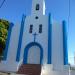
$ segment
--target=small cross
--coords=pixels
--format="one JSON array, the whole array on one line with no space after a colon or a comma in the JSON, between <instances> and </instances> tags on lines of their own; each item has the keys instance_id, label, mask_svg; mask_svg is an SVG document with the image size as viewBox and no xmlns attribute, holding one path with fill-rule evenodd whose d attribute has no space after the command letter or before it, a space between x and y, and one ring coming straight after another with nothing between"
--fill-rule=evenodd
<instances>
[{"instance_id":1,"label":"small cross","mask_svg":"<svg viewBox=\"0 0 75 75\"><path fill-rule=\"evenodd\" d=\"M32 35L34 35L34 43L36 39L36 36L39 34L36 34L36 32Z\"/></svg>"}]
</instances>

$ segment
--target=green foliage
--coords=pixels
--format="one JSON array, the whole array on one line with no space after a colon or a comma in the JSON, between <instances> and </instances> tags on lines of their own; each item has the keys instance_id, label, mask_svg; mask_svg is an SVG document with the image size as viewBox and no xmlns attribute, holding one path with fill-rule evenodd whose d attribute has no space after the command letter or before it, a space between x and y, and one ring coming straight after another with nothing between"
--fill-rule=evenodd
<instances>
[{"instance_id":1,"label":"green foliage","mask_svg":"<svg viewBox=\"0 0 75 75\"><path fill-rule=\"evenodd\" d=\"M2 55L3 51L4 50L7 37L9 25L9 22L5 20L1 19L0 20L0 55Z\"/></svg>"},{"instance_id":2,"label":"green foliage","mask_svg":"<svg viewBox=\"0 0 75 75\"><path fill-rule=\"evenodd\" d=\"M6 40L7 36L7 31L8 33L7 29L1 28L0 29L0 37L1 37Z\"/></svg>"},{"instance_id":3,"label":"green foliage","mask_svg":"<svg viewBox=\"0 0 75 75\"><path fill-rule=\"evenodd\" d=\"M6 29L8 30L9 26L9 22L5 20L1 19L0 20L0 26L1 26Z\"/></svg>"}]
</instances>

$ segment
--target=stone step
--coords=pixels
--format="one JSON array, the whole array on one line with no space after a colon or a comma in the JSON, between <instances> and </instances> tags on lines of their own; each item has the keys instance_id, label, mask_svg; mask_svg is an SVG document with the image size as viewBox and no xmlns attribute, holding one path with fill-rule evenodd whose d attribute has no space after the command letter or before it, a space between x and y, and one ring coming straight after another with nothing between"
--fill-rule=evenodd
<instances>
[{"instance_id":1,"label":"stone step","mask_svg":"<svg viewBox=\"0 0 75 75\"><path fill-rule=\"evenodd\" d=\"M19 69L17 73L18 74L23 74L26 75L24 74L29 75L40 75L41 73L41 65L39 64L22 64Z\"/></svg>"}]
</instances>

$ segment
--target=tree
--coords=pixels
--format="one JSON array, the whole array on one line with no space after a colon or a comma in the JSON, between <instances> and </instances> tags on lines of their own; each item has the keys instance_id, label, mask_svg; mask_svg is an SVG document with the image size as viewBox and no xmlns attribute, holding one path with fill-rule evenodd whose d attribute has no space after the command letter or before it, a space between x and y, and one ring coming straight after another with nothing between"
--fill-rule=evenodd
<instances>
[{"instance_id":1,"label":"tree","mask_svg":"<svg viewBox=\"0 0 75 75\"><path fill-rule=\"evenodd\" d=\"M7 36L9 27L9 22L5 20L1 19L0 20L0 57L2 55L6 45Z\"/></svg>"}]
</instances>

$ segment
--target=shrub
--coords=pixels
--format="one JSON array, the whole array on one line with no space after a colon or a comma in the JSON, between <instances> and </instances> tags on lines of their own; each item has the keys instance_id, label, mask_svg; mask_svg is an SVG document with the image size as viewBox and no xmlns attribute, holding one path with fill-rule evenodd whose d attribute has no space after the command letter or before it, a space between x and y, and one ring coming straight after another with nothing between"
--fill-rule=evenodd
<instances>
[{"instance_id":1,"label":"shrub","mask_svg":"<svg viewBox=\"0 0 75 75\"><path fill-rule=\"evenodd\" d=\"M5 48L6 42L8 31L9 26L9 22L5 20L1 19L0 20L0 57L2 55Z\"/></svg>"}]
</instances>

